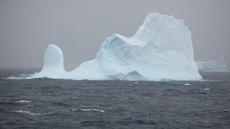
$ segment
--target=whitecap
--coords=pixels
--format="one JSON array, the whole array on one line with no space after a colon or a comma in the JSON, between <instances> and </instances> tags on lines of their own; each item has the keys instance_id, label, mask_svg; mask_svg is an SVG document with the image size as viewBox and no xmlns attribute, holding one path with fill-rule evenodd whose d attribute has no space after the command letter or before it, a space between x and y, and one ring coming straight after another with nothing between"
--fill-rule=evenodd
<instances>
[{"instance_id":1,"label":"whitecap","mask_svg":"<svg viewBox=\"0 0 230 129\"><path fill-rule=\"evenodd\" d=\"M105 111L104 110L96 109L80 109L80 111L87 111L100 112L104 113Z\"/></svg>"},{"instance_id":2,"label":"whitecap","mask_svg":"<svg viewBox=\"0 0 230 129\"><path fill-rule=\"evenodd\" d=\"M24 74L14 75L10 75L12 76L5 78L8 79L13 79L17 80L24 79L30 79L30 76L31 78L34 74L38 73L37 72L33 74Z\"/></svg>"},{"instance_id":3,"label":"whitecap","mask_svg":"<svg viewBox=\"0 0 230 129\"><path fill-rule=\"evenodd\" d=\"M188 83L184 83L186 84L182 84L188 86L191 84Z\"/></svg>"},{"instance_id":4,"label":"whitecap","mask_svg":"<svg viewBox=\"0 0 230 129\"><path fill-rule=\"evenodd\" d=\"M138 82L134 82L134 84L138 84Z\"/></svg>"},{"instance_id":5,"label":"whitecap","mask_svg":"<svg viewBox=\"0 0 230 129\"><path fill-rule=\"evenodd\" d=\"M204 88L204 91L206 91L210 90L210 88Z\"/></svg>"},{"instance_id":6,"label":"whitecap","mask_svg":"<svg viewBox=\"0 0 230 129\"><path fill-rule=\"evenodd\" d=\"M30 103L32 101L23 100L19 100L14 103Z\"/></svg>"},{"instance_id":7,"label":"whitecap","mask_svg":"<svg viewBox=\"0 0 230 129\"><path fill-rule=\"evenodd\" d=\"M15 110L17 111L12 111L14 112L26 114L31 115L37 116L38 115L42 115L39 113L33 113L27 110Z\"/></svg>"}]
</instances>

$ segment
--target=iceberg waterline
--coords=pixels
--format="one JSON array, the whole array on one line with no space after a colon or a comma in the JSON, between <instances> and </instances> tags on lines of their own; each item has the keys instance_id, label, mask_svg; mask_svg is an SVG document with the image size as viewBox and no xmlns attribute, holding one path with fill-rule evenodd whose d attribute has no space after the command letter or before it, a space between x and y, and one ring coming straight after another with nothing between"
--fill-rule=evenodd
<instances>
[{"instance_id":1,"label":"iceberg waterline","mask_svg":"<svg viewBox=\"0 0 230 129\"><path fill-rule=\"evenodd\" d=\"M99 50L95 59L83 63L76 69L70 72L66 72L63 65L64 61L62 50L58 47L56 45L50 44L47 49L44 58L44 63L41 72L34 74L31 78L39 78L46 77L51 78L68 79L81 80L85 79L92 80L129 80L133 81L140 80L159 81L164 80L201 80L202 78L199 73L194 59L193 48L191 38L191 33L185 25L182 20L178 20L173 17L156 13L149 13L144 22L133 37L128 38L118 34L114 34L106 39Z\"/></svg>"}]
</instances>

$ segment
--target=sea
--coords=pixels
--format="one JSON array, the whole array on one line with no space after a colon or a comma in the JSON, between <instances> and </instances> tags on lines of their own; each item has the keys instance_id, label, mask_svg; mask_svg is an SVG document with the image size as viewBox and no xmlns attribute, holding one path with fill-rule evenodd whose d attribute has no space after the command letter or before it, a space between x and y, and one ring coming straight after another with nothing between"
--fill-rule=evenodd
<instances>
[{"instance_id":1,"label":"sea","mask_svg":"<svg viewBox=\"0 0 230 129\"><path fill-rule=\"evenodd\" d=\"M230 129L230 72L217 72L201 73L203 80L197 81L166 81L162 82L146 81L101 81L79 80L67 80L43 78L39 79L16 79L16 78L30 75L38 71L31 69L0 69L0 129Z\"/></svg>"}]
</instances>

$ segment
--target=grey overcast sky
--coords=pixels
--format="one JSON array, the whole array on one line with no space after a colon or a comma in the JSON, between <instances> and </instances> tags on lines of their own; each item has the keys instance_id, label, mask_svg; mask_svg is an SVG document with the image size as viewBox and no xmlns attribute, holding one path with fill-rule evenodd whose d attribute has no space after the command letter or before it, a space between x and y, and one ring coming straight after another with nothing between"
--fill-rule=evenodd
<instances>
[{"instance_id":1,"label":"grey overcast sky","mask_svg":"<svg viewBox=\"0 0 230 129\"><path fill-rule=\"evenodd\" d=\"M212 60L224 56L229 68L230 66L230 0L0 0L0 68L42 68L43 62L43 57L46 49L49 44L55 44L61 48L64 54L65 68L68 70L74 69L83 62L95 58L97 52L105 39L115 33L118 33L127 37L133 36L141 24L148 13L156 12L161 14L174 15L175 18L184 20L185 25L189 28L192 33L192 40L194 48L195 60Z\"/></svg>"}]
</instances>

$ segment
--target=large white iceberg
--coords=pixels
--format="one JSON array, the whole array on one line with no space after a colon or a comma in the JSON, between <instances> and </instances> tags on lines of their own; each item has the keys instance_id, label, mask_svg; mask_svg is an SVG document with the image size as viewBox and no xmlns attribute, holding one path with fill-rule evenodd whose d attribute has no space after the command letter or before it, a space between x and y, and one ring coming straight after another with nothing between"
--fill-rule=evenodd
<instances>
[{"instance_id":1,"label":"large white iceberg","mask_svg":"<svg viewBox=\"0 0 230 129\"><path fill-rule=\"evenodd\" d=\"M51 78L71 79L80 80L86 79L93 80L148 80L152 81L171 80L198 80L202 79L198 71L196 64L194 60L193 49L191 38L191 33L185 25L182 20L178 20L173 17L156 13L148 14L144 22L133 37L128 38L118 34L114 34L106 39L99 50L95 59L83 63L76 69L70 72L66 72L63 66L63 55L61 49L54 45L49 45L44 58L44 63L42 71L31 77L32 78L46 77Z\"/></svg>"},{"instance_id":2,"label":"large white iceberg","mask_svg":"<svg viewBox=\"0 0 230 129\"><path fill-rule=\"evenodd\" d=\"M228 72L227 65L226 65L224 57L222 57L217 59L216 59L212 61L196 61L198 69L199 70L203 72Z\"/></svg>"}]
</instances>

